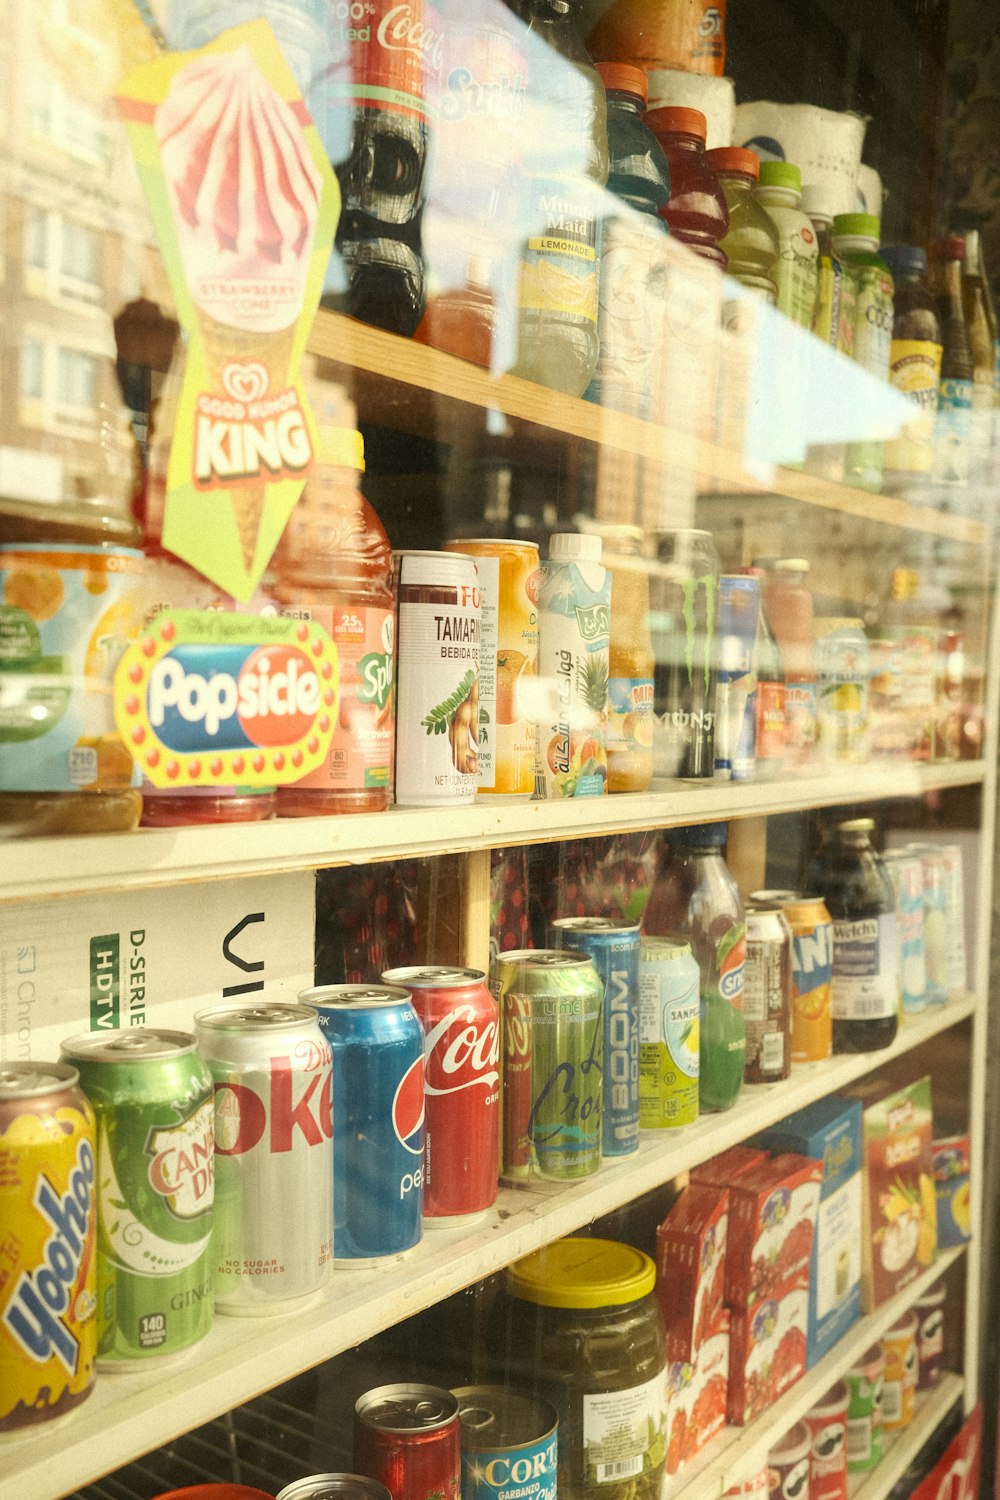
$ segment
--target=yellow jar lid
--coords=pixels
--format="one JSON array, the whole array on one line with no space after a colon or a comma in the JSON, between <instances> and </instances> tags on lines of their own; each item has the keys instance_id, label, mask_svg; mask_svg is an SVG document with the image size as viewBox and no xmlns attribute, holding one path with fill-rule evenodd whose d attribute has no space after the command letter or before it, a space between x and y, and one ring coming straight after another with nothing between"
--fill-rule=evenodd
<instances>
[{"instance_id":1,"label":"yellow jar lid","mask_svg":"<svg viewBox=\"0 0 1000 1500\"><path fill-rule=\"evenodd\" d=\"M634 1302L651 1293L655 1285L655 1265L650 1257L632 1246L600 1238L566 1237L523 1258L509 1267L506 1274L508 1290L521 1299L545 1306L584 1309L597 1309Z\"/></svg>"}]
</instances>

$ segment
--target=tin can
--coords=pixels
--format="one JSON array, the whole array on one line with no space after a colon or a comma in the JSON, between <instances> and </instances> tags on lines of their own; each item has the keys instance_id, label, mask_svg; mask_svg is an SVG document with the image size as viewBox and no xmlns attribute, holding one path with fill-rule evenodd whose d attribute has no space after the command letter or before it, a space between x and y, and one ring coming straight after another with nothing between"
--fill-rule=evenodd
<instances>
[{"instance_id":1,"label":"tin can","mask_svg":"<svg viewBox=\"0 0 1000 1500\"><path fill-rule=\"evenodd\" d=\"M909 851L892 849L883 853L882 860L895 892L898 963L901 1008L905 1014L916 1014L926 1009L928 1003L925 955L922 868L920 857Z\"/></svg>"},{"instance_id":2,"label":"tin can","mask_svg":"<svg viewBox=\"0 0 1000 1500\"><path fill-rule=\"evenodd\" d=\"M238 1002L199 1012L194 1019L199 1046L214 1079L215 1105L216 1208L213 1253L217 1309L242 1316L275 1314L321 1290L327 1282L332 1251L332 1067L330 1050L311 1007L285 1004L242 1004Z\"/></svg>"},{"instance_id":3,"label":"tin can","mask_svg":"<svg viewBox=\"0 0 1000 1500\"><path fill-rule=\"evenodd\" d=\"M715 775L723 779L741 781L753 779L755 763L757 684L755 665L755 647L760 607L760 583L757 578L744 575L721 575L719 582L719 616L717 646L717 679L715 753Z\"/></svg>"},{"instance_id":4,"label":"tin can","mask_svg":"<svg viewBox=\"0 0 1000 1500\"><path fill-rule=\"evenodd\" d=\"M846 1437L849 1391L845 1381L838 1381L805 1416L804 1420L811 1437L810 1472L808 1494L809 1500L848 1500L847 1444Z\"/></svg>"},{"instance_id":5,"label":"tin can","mask_svg":"<svg viewBox=\"0 0 1000 1500\"><path fill-rule=\"evenodd\" d=\"M256 1488L240 1484L220 1483L205 1483L181 1488L162 1493L152 1500L274 1500L273 1496Z\"/></svg>"},{"instance_id":6,"label":"tin can","mask_svg":"<svg viewBox=\"0 0 1000 1500\"><path fill-rule=\"evenodd\" d=\"M670 777L710 778L714 775L716 687L715 643L720 569L719 557L708 530L679 529L660 533L657 542L657 564L650 571L650 629L654 653L654 775Z\"/></svg>"},{"instance_id":7,"label":"tin can","mask_svg":"<svg viewBox=\"0 0 1000 1500\"><path fill-rule=\"evenodd\" d=\"M536 676L538 656L538 602L540 583L540 564L537 546L520 540L460 539L447 543L447 549L474 557L481 591L481 643L479 707L478 788L480 792L529 795L533 792L537 730L521 687Z\"/></svg>"},{"instance_id":8,"label":"tin can","mask_svg":"<svg viewBox=\"0 0 1000 1500\"><path fill-rule=\"evenodd\" d=\"M882 1424L882 1408L884 1357L881 1345L876 1344L865 1352L858 1364L846 1373L845 1378L849 1393L847 1416L847 1450L848 1468L850 1472L862 1472L874 1468L881 1462L883 1455Z\"/></svg>"},{"instance_id":9,"label":"tin can","mask_svg":"<svg viewBox=\"0 0 1000 1500\"><path fill-rule=\"evenodd\" d=\"M345 984L314 988L300 993L299 1000L316 1008L322 1032L331 1046L333 1063L333 1250L335 1262L350 1264L397 1256L417 1245L421 1235L424 1171L424 1035L407 990L397 986Z\"/></svg>"},{"instance_id":10,"label":"tin can","mask_svg":"<svg viewBox=\"0 0 1000 1500\"><path fill-rule=\"evenodd\" d=\"M815 621L817 684L817 754L822 761L837 763L858 763L867 760L869 741L869 721L868 702L870 671L869 645L861 619L853 617L817 617Z\"/></svg>"},{"instance_id":11,"label":"tin can","mask_svg":"<svg viewBox=\"0 0 1000 1500\"><path fill-rule=\"evenodd\" d=\"M392 1500L386 1485L363 1475L337 1472L308 1476L295 1481L280 1491L277 1500Z\"/></svg>"},{"instance_id":12,"label":"tin can","mask_svg":"<svg viewBox=\"0 0 1000 1500\"><path fill-rule=\"evenodd\" d=\"M557 1416L555 1409L545 1400L535 1399L504 1386L468 1386L451 1391L458 1402L461 1432L462 1500L499 1500L516 1495L518 1500L556 1500L558 1463Z\"/></svg>"},{"instance_id":13,"label":"tin can","mask_svg":"<svg viewBox=\"0 0 1000 1500\"><path fill-rule=\"evenodd\" d=\"M771 1500L805 1500L809 1495L809 1472L811 1445L810 1429L801 1421L794 1425L768 1454L768 1493Z\"/></svg>"},{"instance_id":14,"label":"tin can","mask_svg":"<svg viewBox=\"0 0 1000 1500\"><path fill-rule=\"evenodd\" d=\"M640 947L640 1079L639 1122L642 1129L674 1128L692 1123L699 1115L700 1033L700 970L688 941L642 935Z\"/></svg>"},{"instance_id":15,"label":"tin can","mask_svg":"<svg viewBox=\"0 0 1000 1500\"><path fill-rule=\"evenodd\" d=\"M940 853L943 864L943 878L947 919L946 966L947 977L946 984L948 999L958 998L967 991L967 965L965 943L965 912L962 849L956 844L941 846Z\"/></svg>"},{"instance_id":16,"label":"tin can","mask_svg":"<svg viewBox=\"0 0 1000 1500\"><path fill-rule=\"evenodd\" d=\"M560 950L516 950L498 955L495 980L501 1016L503 1071L503 1175L515 1179L536 1175L563 1181L595 1173L602 1161L601 1138L603 1039L603 986L589 957Z\"/></svg>"},{"instance_id":17,"label":"tin can","mask_svg":"<svg viewBox=\"0 0 1000 1500\"><path fill-rule=\"evenodd\" d=\"M927 1004L932 1007L943 1005L948 997L948 927L949 915L945 884L945 862L940 845L929 843L914 843L907 846L906 852L919 859L921 867L923 902L923 924Z\"/></svg>"},{"instance_id":18,"label":"tin can","mask_svg":"<svg viewBox=\"0 0 1000 1500\"><path fill-rule=\"evenodd\" d=\"M397 804L414 806L457 805L475 801L478 773L481 596L474 559L457 553L406 551L394 555L398 603L395 798Z\"/></svg>"},{"instance_id":19,"label":"tin can","mask_svg":"<svg viewBox=\"0 0 1000 1500\"><path fill-rule=\"evenodd\" d=\"M372 1477L387 1487L393 1500L458 1500L461 1488L461 1446L458 1402L452 1392L425 1384L397 1383L374 1388L359 1398L354 1409L354 1463L359 1471Z\"/></svg>"},{"instance_id":20,"label":"tin can","mask_svg":"<svg viewBox=\"0 0 1000 1500\"><path fill-rule=\"evenodd\" d=\"M486 984L482 970L440 967L405 967L384 972L383 982L407 990L424 1033L425 1119L423 1218L426 1226L452 1227L478 1221L496 1200L498 1187L497 1166L499 1147L499 1025L497 1004Z\"/></svg>"},{"instance_id":21,"label":"tin can","mask_svg":"<svg viewBox=\"0 0 1000 1500\"><path fill-rule=\"evenodd\" d=\"M0 1221L3 1227L3 1262L0 1279L0 1433L9 1433L64 1416L90 1395L94 1378L96 1350L95 1176L96 1166L95 1120L74 1068L60 1062L4 1062L0 1068Z\"/></svg>"},{"instance_id":22,"label":"tin can","mask_svg":"<svg viewBox=\"0 0 1000 1500\"><path fill-rule=\"evenodd\" d=\"M917 1333L919 1321L916 1313L912 1311L904 1315L881 1339L884 1361L882 1404L882 1426L884 1431L896 1431L909 1425L914 1418L918 1371Z\"/></svg>"},{"instance_id":23,"label":"tin can","mask_svg":"<svg viewBox=\"0 0 1000 1500\"><path fill-rule=\"evenodd\" d=\"M915 1302L914 1309L918 1319L917 1340L918 1367L917 1386L918 1391L927 1391L937 1386L941 1380L945 1322L944 1307L947 1291L943 1282L930 1289Z\"/></svg>"},{"instance_id":24,"label":"tin can","mask_svg":"<svg viewBox=\"0 0 1000 1500\"><path fill-rule=\"evenodd\" d=\"M759 903L746 906L747 936L744 987L744 1010L746 1034L746 1083L776 1082L789 1076L791 1063L791 929L779 906Z\"/></svg>"},{"instance_id":25,"label":"tin can","mask_svg":"<svg viewBox=\"0 0 1000 1500\"><path fill-rule=\"evenodd\" d=\"M832 975L833 925L822 897L808 895L783 901L783 910L791 932L791 976L792 1022L791 1057L793 1062L825 1060L832 1054L831 982Z\"/></svg>"},{"instance_id":26,"label":"tin can","mask_svg":"<svg viewBox=\"0 0 1000 1500\"><path fill-rule=\"evenodd\" d=\"M212 1236L214 1193L213 1081L191 1034L181 1031L134 1028L77 1035L62 1043L63 1058L77 1068L83 1090L95 1112L97 1136L97 1365L117 1368L132 1362L165 1361L203 1338L212 1326L214 1303Z\"/></svg>"},{"instance_id":27,"label":"tin can","mask_svg":"<svg viewBox=\"0 0 1000 1500\"><path fill-rule=\"evenodd\" d=\"M640 930L638 924L606 917L559 918L551 924L554 947L584 952L591 960L604 988L603 1013L604 1053L602 1123L602 1152L604 1157L625 1156L639 1148L639 1058L640 1046L638 1007Z\"/></svg>"}]
</instances>

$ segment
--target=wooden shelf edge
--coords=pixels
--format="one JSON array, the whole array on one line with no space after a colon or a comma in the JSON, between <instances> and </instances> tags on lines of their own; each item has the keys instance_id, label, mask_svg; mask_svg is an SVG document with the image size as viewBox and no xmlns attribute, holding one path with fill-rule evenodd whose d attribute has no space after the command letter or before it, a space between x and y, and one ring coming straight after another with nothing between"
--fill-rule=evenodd
<instances>
[{"instance_id":1,"label":"wooden shelf edge","mask_svg":"<svg viewBox=\"0 0 1000 1500\"><path fill-rule=\"evenodd\" d=\"M937 1386L928 1392L918 1394L916 1414L910 1426L895 1434L884 1434L885 1451L883 1459L874 1471L852 1475L849 1482L849 1500L885 1500L894 1486L903 1476L907 1468L956 1402L962 1399L965 1383L960 1376L945 1372Z\"/></svg>"}]
</instances>

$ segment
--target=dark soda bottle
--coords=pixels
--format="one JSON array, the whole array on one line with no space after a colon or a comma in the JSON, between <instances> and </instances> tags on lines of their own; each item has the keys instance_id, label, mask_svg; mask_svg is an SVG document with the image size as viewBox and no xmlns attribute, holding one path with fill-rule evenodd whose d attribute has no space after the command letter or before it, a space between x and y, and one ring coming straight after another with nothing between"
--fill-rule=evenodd
<instances>
[{"instance_id":1,"label":"dark soda bottle","mask_svg":"<svg viewBox=\"0 0 1000 1500\"><path fill-rule=\"evenodd\" d=\"M868 1052L889 1046L896 1036L898 1016L896 909L893 887L880 857L870 843L873 819L859 818L839 822L826 848L819 853L817 874L833 924L833 969L832 978L833 1048L835 1052Z\"/></svg>"}]
</instances>

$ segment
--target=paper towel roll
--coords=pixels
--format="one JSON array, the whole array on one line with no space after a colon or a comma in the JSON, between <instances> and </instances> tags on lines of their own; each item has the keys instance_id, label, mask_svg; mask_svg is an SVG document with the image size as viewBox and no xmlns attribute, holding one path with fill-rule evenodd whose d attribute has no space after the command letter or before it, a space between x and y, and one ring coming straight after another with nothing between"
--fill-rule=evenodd
<instances>
[{"instance_id":1,"label":"paper towel roll","mask_svg":"<svg viewBox=\"0 0 1000 1500\"><path fill-rule=\"evenodd\" d=\"M706 149L731 145L733 141L733 126L735 110L735 91L732 79L666 69L647 68L650 109L669 106L683 106L698 109L705 115L707 123Z\"/></svg>"},{"instance_id":2,"label":"paper towel roll","mask_svg":"<svg viewBox=\"0 0 1000 1500\"><path fill-rule=\"evenodd\" d=\"M858 211L872 214L881 220L883 211L884 195L882 181L879 172L862 162L859 168L857 187L856 206Z\"/></svg>"},{"instance_id":3,"label":"paper towel roll","mask_svg":"<svg viewBox=\"0 0 1000 1500\"><path fill-rule=\"evenodd\" d=\"M735 112L734 142L757 152L762 160L785 160L800 166L803 182L822 183L834 195L831 203L837 213L856 212L858 175L865 130L865 119L853 113L838 113L810 105L781 105L766 100L737 105Z\"/></svg>"}]
</instances>

